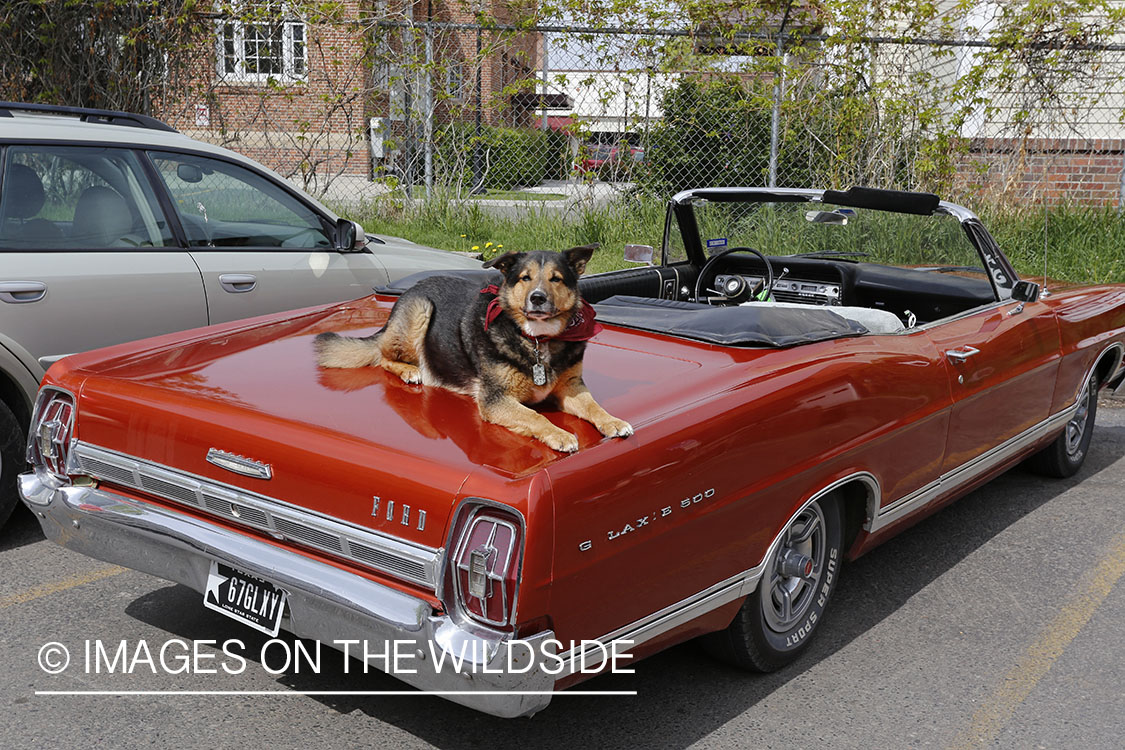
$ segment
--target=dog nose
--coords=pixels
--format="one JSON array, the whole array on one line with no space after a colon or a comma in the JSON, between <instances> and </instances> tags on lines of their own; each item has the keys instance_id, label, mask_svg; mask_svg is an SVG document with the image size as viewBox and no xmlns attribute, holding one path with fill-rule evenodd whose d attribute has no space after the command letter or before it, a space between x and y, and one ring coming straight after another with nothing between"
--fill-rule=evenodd
<instances>
[{"instance_id":1,"label":"dog nose","mask_svg":"<svg viewBox=\"0 0 1125 750\"><path fill-rule=\"evenodd\" d=\"M534 305L542 305L547 302L548 298L545 292L539 289L536 289L531 292L529 296L529 301Z\"/></svg>"}]
</instances>

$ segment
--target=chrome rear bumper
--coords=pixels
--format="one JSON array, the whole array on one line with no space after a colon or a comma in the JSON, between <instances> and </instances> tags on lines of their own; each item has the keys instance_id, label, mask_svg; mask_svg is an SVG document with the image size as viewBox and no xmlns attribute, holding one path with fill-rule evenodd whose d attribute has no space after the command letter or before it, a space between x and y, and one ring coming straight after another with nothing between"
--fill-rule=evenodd
<instances>
[{"instance_id":1,"label":"chrome rear bumper","mask_svg":"<svg viewBox=\"0 0 1125 750\"><path fill-rule=\"evenodd\" d=\"M549 704L555 678L542 669L545 643L555 637L549 630L521 640L521 648L512 648L512 641L497 634L467 630L447 615L435 615L427 602L354 574L252 537L107 490L88 486L53 486L50 480L31 472L19 476L21 496L39 519L47 538L69 549L191 587L203 594L213 560L269 581L287 592L288 609L282 627L291 633L330 645L335 641L367 642L375 652L387 642L396 642L401 652L414 654L408 665L415 672L392 675L421 690L442 692L446 699L495 716L514 717L533 714ZM440 669L431 657L444 651L449 657ZM457 671L452 668L451 659L466 658ZM385 662L368 660L372 667L381 668Z\"/></svg>"}]
</instances>

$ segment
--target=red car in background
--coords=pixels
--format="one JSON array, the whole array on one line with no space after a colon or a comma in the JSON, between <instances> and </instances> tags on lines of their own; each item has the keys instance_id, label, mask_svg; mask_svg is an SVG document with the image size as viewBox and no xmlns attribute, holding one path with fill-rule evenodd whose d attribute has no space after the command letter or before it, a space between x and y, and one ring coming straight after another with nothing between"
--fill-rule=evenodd
<instances>
[{"instance_id":1,"label":"red car in background","mask_svg":"<svg viewBox=\"0 0 1125 750\"><path fill-rule=\"evenodd\" d=\"M318 370L312 340L324 330L363 335L382 327L396 298L390 289L362 300L216 326L72 356L51 367L38 398L21 492L49 538L70 549L193 587L204 605L269 634L284 630L331 645L346 640L404 644L412 670L392 673L412 685L497 716L529 715L547 707L553 692L592 676L605 650L641 657L701 635L712 652L751 670L772 671L796 659L822 628L846 562L1025 459L1045 475L1070 476L1081 470L1092 438L1098 391L1125 382L1125 285L1044 289L1019 277L974 213L932 195L853 188L848 191L710 188L681 192L670 201L660 264L585 277L580 286L606 328L586 348L584 379L601 404L637 428L628 439L603 439L594 426L544 403L542 414L579 438L580 450L566 455L482 420L471 396L402 381L379 368ZM444 659L460 653L472 679ZM493 276L468 270L485 287Z\"/></svg>"},{"instance_id":2,"label":"red car in background","mask_svg":"<svg viewBox=\"0 0 1125 750\"><path fill-rule=\"evenodd\" d=\"M593 143L584 145L580 155L579 169L582 173L598 175L604 179L627 175L631 169L633 164L643 161L645 152L644 147L629 145L623 148L620 144Z\"/></svg>"}]
</instances>

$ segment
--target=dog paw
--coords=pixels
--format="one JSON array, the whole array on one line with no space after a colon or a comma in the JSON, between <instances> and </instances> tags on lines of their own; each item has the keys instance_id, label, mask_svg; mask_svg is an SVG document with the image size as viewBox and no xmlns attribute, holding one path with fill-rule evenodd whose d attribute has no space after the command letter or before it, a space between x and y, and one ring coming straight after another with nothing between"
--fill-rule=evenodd
<instances>
[{"instance_id":1,"label":"dog paw","mask_svg":"<svg viewBox=\"0 0 1125 750\"><path fill-rule=\"evenodd\" d=\"M422 381L422 373L420 368L409 364L398 362L392 362L390 363L384 363L384 368L395 374L407 384L420 384Z\"/></svg>"},{"instance_id":2,"label":"dog paw","mask_svg":"<svg viewBox=\"0 0 1125 750\"><path fill-rule=\"evenodd\" d=\"M597 425L600 432L606 437L612 438L617 437L624 438L634 434L633 428L629 423L619 419L613 418Z\"/></svg>"},{"instance_id":3,"label":"dog paw","mask_svg":"<svg viewBox=\"0 0 1125 750\"><path fill-rule=\"evenodd\" d=\"M555 433L540 436L540 440L556 451L571 453L578 451L579 445L577 437L573 434L560 429Z\"/></svg>"}]
</instances>

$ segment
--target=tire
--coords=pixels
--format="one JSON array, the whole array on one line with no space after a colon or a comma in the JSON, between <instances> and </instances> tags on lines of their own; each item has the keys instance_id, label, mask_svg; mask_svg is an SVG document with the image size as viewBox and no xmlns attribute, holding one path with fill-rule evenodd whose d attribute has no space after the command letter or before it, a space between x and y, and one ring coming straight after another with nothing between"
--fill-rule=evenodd
<instances>
[{"instance_id":1,"label":"tire","mask_svg":"<svg viewBox=\"0 0 1125 750\"><path fill-rule=\"evenodd\" d=\"M810 505L793 519L782 534L777 549L770 555L756 590L745 600L732 622L725 630L703 637L704 646L714 655L749 671L768 672L777 670L795 660L809 645L815 632L821 627L830 598L837 585L842 558L843 527L840 503L830 495ZM812 567L807 576L800 575L799 568ZM789 601L788 609L783 605L787 596Z\"/></svg>"},{"instance_id":2,"label":"tire","mask_svg":"<svg viewBox=\"0 0 1125 750\"><path fill-rule=\"evenodd\" d=\"M19 502L19 496L17 488L17 475L25 469L25 441L23 429L7 405L0 401L0 529L4 526Z\"/></svg>"},{"instance_id":3,"label":"tire","mask_svg":"<svg viewBox=\"0 0 1125 750\"><path fill-rule=\"evenodd\" d=\"M1058 478L1066 478L1075 474L1081 467L1085 461L1092 438L1097 408L1097 400L1099 383L1096 373L1090 376L1078 398L1078 408L1074 415L1067 423L1061 434L1048 446L1028 459L1027 465L1032 471L1047 476Z\"/></svg>"}]
</instances>

